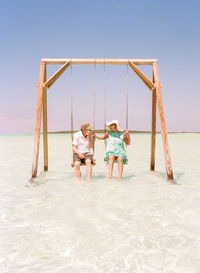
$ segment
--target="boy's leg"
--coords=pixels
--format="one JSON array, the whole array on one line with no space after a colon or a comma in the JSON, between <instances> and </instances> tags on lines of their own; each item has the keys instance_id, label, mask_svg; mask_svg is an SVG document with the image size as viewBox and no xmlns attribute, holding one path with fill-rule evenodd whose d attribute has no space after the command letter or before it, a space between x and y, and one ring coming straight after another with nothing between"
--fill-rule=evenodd
<instances>
[{"instance_id":1,"label":"boy's leg","mask_svg":"<svg viewBox=\"0 0 200 273\"><path fill-rule=\"evenodd\" d=\"M118 168L119 178L120 182L122 180L123 166L123 156L122 158L121 156L117 158L118 164Z\"/></svg>"},{"instance_id":2,"label":"boy's leg","mask_svg":"<svg viewBox=\"0 0 200 273\"><path fill-rule=\"evenodd\" d=\"M87 177L87 181L90 182L91 177L92 173L92 164L90 159L86 159L85 161L86 165L87 170L86 168Z\"/></svg>"},{"instance_id":3,"label":"boy's leg","mask_svg":"<svg viewBox=\"0 0 200 273\"><path fill-rule=\"evenodd\" d=\"M81 173L80 168L81 162L79 161L75 161L74 165L75 171L75 173L76 177L81 178Z\"/></svg>"}]
</instances>

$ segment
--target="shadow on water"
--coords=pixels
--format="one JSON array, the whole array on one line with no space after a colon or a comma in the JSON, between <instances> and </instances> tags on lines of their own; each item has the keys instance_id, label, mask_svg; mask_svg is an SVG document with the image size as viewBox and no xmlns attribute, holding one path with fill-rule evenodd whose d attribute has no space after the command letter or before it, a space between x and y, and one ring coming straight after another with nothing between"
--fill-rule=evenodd
<instances>
[{"instance_id":1,"label":"shadow on water","mask_svg":"<svg viewBox=\"0 0 200 273\"><path fill-rule=\"evenodd\" d=\"M92 180L99 179L105 179L108 177L104 174L93 174L92 176Z\"/></svg>"},{"instance_id":2,"label":"shadow on water","mask_svg":"<svg viewBox=\"0 0 200 273\"><path fill-rule=\"evenodd\" d=\"M175 174L176 178L175 176L174 180L168 180L167 177L166 173L164 172L151 171L152 173L158 177L162 178L164 180L170 185L179 185L179 186L182 184L178 183L178 181L182 176L184 176L184 173L177 173Z\"/></svg>"},{"instance_id":3,"label":"shadow on water","mask_svg":"<svg viewBox=\"0 0 200 273\"><path fill-rule=\"evenodd\" d=\"M31 178L27 181L29 182L26 182L25 187L35 187L39 186L38 178Z\"/></svg>"},{"instance_id":4,"label":"shadow on water","mask_svg":"<svg viewBox=\"0 0 200 273\"><path fill-rule=\"evenodd\" d=\"M77 179L74 174L66 172L48 172L43 171L36 177L38 178L31 178L26 182L25 187L36 187L45 184L49 182L55 182L53 183L60 181L77 181ZM92 183L108 180L108 178L106 174L97 173L92 175ZM122 181L127 182L129 182L132 178L137 177L134 175L124 175ZM86 176L84 174L81 180L82 181L84 182L86 180ZM112 181L118 180L117 177L113 177Z\"/></svg>"},{"instance_id":5,"label":"shadow on water","mask_svg":"<svg viewBox=\"0 0 200 273\"><path fill-rule=\"evenodd\" d=\"M175 175L175 181L177 181L181 179L181 178L185 176L185 173L181 172L177 173Z\"/></svg>"},{"instance_id":6,"label":"shadow on water","mask_svg":"<svg viewBox=\"0 0 200 273\"><path fill-rule=\"evenodd\" d=\"M38 176L37 178L33 178L29 179L27 183L26 182L25 187L34 187L39 186L45 184L49 182L55 182L53 183L60 181L66 182L67 181L75 181L77 180L73 172L59 172L53 171L49 172L42 171ZM152 174L151 175L162 178L162 180L166 181L169 185L181 185L178 181L186 174L184 173L176 173L175 175L175 179L172 181L167 180L166 173L164 172L160 172L154 171L150 173ZM107 180L107 175L103 173L97 173L92 175L92 183L98 182L103 180ZM134 178L138 178L138 175L128 174L123 176L123 180L121 181L127 182L131 181ZM86 180L86 176L84 174L81 181L85 181ZM117 177L113 177L113 180L117 179Z\"/></svg>"},{"instance_id":7,"label":"shadow on water","mask_svg":"<svg viewBox=\"0 0 200 273\"><path fill-rule=\"evenodd\" d=\"M137 177L134 175L126 175L123 177L123 181L130 181L131 179Z\"/></svg>"},{"instance_id":8,"label":"shadow on water","mask_svg":"<svg viewBox=\"0 0 200 273\"><path fill-rule=\"evenodd\" d=\"M42 171L44 172L42 172L35 178L31 178L26 182L25 187L33 187L40 186L38 185L44 184L48 181L47 179L48 175L48 172Z\"/></svg>"}]
</instances>

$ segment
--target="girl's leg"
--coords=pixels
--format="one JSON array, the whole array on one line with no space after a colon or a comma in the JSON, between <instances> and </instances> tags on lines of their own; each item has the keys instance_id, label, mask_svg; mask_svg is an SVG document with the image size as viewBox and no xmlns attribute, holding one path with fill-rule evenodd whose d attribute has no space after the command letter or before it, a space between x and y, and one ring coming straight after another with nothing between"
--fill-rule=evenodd
<instances>
[{"instance_id":1,"label":"girl's leg","mask_svg":"<svg viewBox=\"0 0 200 273\"><path fill-rule=\"evenodd\" d=\"M119 178L120 182L122 180L123 166L123 156L122 158L121 156L117 158L118 164L118 168Z\"/></svg>"},{"instance_id":2,"label":"girl's leg","mask_svg":"<svg viewBox=\"0 0 200 273\"><path fill-rule=\"evenodd\" d=\"M115 159L115 156L113 155L109 155L109 177L107 178L112 179L113 168Z\"/></svg>"}]
</instances>

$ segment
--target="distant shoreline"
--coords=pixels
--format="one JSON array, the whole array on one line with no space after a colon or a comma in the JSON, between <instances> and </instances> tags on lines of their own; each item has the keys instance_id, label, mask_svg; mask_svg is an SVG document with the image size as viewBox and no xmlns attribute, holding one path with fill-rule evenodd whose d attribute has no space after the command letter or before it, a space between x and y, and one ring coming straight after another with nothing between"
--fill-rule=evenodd
<instances>
[{"instance_id":1,"label":"distant shoreline","mask_svg":"<svg viewBox=\"0 0 200 273\"><path fill-rule=\"evenodd\" d=\"M0 133L0 136L4 136L9 135L7 136L18 135L33 135L36 133L32 132L33 133L27 132L23 132L25 133ZM168 132L168 134L200 134L200 132L189 132L182 131L178 132ZM151 131L143 131L129 130L130 133L135 134L151 134ZM51 131L53 132L48 132L48 134L71 134L71 131ZM97 133L104 133L104 130L94 130L96 134ZM161 132L159 131L157 131L156 134L161 134ZM72 132L74 133L78 131L78 130L74 131ZM42 135L43 133L41 130L40 134Z\"/></svg>"},{"instance_id":2,"label":"distant shoreline","mask_svg":"<svg viewBox=\"0 0 200 273\"><path fill-rule=\"evenodd\" d=\"M76 130L72 132L70 131L60 131L48 132L48 134L69 134L77 132L79 130ZM146 134L144 133L148 134L152 132L150 131L141 131L133 130L129 130L130 133L140 134L142 133ZM169 134L173 133L171 134L180 133L185 133L183 134L187 133L185 134L190 133L200 133L200 132L188 132L183 131L179 132L168 132ZM106 131L102 130L94 130L95 133L103 133ZM157 131L156 133L161 133L161 131Z\"/></svg>"}]
</instances>

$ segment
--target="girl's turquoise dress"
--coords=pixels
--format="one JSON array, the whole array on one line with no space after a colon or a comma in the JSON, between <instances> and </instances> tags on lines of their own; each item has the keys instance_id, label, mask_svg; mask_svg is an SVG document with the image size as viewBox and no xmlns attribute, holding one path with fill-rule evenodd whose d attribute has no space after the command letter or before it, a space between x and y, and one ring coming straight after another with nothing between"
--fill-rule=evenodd
<instances>
[{"instance_id":1,"label":"girl's turquoise dress","mask_svg":"<svg viewBox=\"0 0 200 273\"><path fill-rule=\"evenodd\" d=\"M109 155L113 155L117 157L123 157L123 164L125 164L127 160L125 148L124 141L123 132L119 132L117 133L110 131L106 150L106 162L109 163ZM117 160L114 161L117 162Z\"/></svg>"}]
</instances>

